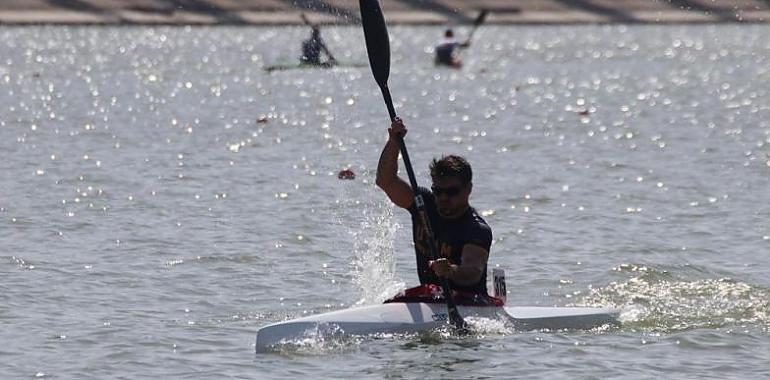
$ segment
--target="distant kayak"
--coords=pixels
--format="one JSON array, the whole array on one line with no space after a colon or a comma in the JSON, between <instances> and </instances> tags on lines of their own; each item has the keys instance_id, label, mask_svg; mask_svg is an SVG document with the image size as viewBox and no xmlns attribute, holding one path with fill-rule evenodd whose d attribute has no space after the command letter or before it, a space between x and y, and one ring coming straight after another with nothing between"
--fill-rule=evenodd
<instances>
[{"instance_id":1,"label":"distant kayak","mask_svg":"<svg viewBox=\"0 0 770 380\"><path fill-rule=\"evenodd\" d=\"M325 62L320 64L300 63L280 64L272 65L264 67L264 70L268 72L276 71L295 70L308 70L319 69L342 68L359 68L368 67L368 65L364 63L338 62L334 63L329 62Z\"/></svg>"}]
</instances>

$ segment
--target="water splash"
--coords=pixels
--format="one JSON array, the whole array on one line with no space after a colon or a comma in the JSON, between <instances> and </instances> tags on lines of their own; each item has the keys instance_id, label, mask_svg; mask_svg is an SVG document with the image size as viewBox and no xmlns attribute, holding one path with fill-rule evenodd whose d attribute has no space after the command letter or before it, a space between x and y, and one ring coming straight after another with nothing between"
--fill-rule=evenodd
<instances>
[{"instance_id":1,"label":"water splash","mask_svg":"<svg viewBox=\"0 0 770 380\"><path fill-rule=\"evenodd\" d=\"M501 317L497 318L490 318L469 316L464 319L469 325L472 336L479 338L483 338L487 336L506 335L512 334L516 331L514 324L506 318Z\"/></svg>"},{"instance_id":2,"label":"water splash","mask_svg":"<svg viewBox=\"0 0 770 380\"><path fill-rule=\"evenodd\" d=\"M635 277L620 283L614 282L603 288L594 289L580 302L585 306L610 305L623 309L620 319L624 327L635 327L651 330L669 332L701 328L716 328L739 325L756 325L767 330L770 325L770 290L727 278L689 280L675 278L669 271L638 265L623 265L620 270L634 272Z\"/></svg>"},{"instance_id":3,"label":"water splash","mask_svg":"<svg viewBox=\"0 0 770 380\"><path fill-rule=\"evenodd\" d=\"M357 231L351 231L354 243L354 273L353 282L361 288L363 294L357 304L362 305L379 303L405 287L405 283L395 279L395 262L394 245L395 235L401 226L393 220L393 207L388 204L382 202L364 207L363 218Z\"/></svg>"},{"instance_id":4,"label":"water splash","mask_svg":"<svg viewBox=\"0 0 770 380\"><path fill-rule=\"evenodd\" d=\"M334 352L343 352L351 349L359 345L363 340L365 336L351 335L346 335L339 327L331 325L323 325L307 330L302 337L288 340L283 340L271 346L264 349L264 352L273 352L288 355L302 354L307 355L316 355Z\"/></svg>"},{"instance_id":5,"label":"water splash","mask_svg":"<svg viewBox=\"0 0 770 380\"><path fill-rule=\"evenodd\" d=\"M351 263L351 281L361 289L362 296L355 304L360 305L378 304L405 288L405 283L395 278L395 268L396 264L394 242L401 226L394 218L394 207L373 185L372 173L365 171L360 173L361 181L353 182L346 181L340 189L336 218L336 222L347 230L353 245ZM357 183L368 184L364 186L353 186ZM352 164L348 166L364 166Z\"/></svg>"}]
</instances>

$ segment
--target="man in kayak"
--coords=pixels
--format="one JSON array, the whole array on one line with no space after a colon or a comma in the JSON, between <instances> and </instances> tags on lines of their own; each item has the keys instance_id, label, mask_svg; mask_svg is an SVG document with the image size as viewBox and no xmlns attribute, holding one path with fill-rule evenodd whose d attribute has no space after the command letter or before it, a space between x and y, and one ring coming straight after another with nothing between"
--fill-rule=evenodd
<instances>
[{"instance_id":1,"label":"man in kayak","mask_svg":"<svg viewBox=\"0 0 770 380\"><path fill-rule=\"evenodd\" d=\"M477 295L486 296L487 264L492 238L491 228L469 203L469 199L472 189L472 168L464 158L454 155L443 156L439 159L434 159L430 166L432 185L430 190L421 187L414 189L397 175L399 149L398 136L403 137L407 131L401 119L397 118L388 130L389 138L382 151L377 168L376 183L387 195L394 204L409 211L412 215L413 235L419 280L421 284L440 284L439 276L448 279L453 290ZM415 190L422 195L436 243L436 250L441 257L435 260L430 260L431 253L427 241L427 236L420 222L415 203Z\"/></svg>"},{"instance_id":2,"label":"man in kayak","mask_svg":"<svg viewBox=\"0 0 770 380\"><path fill-rule=\"evenodd\" d=\"M470 46L470 38L461 43L454 36L453 29L447 29L445 32L444 38L439 41L435 49L435 65L444 65L456 68L461 68L462 63L458 56L458 50L461 48L466 48Z\"/></svg>"},{"instance_id":3,"label":"man in kayak","mask_svg":"<svg viewBox=\"0 0 770 380\"><path fill-rule=\"evenodd\" d=\"M331 66L337 63L335 59L328 49L320 34L320 28L314 24L312 27L311 37L302 43L302 55L299 60L303 64ZM321 53L326 53L328 60L324 62L321 61Z\"/></svg>"}]
</instances>

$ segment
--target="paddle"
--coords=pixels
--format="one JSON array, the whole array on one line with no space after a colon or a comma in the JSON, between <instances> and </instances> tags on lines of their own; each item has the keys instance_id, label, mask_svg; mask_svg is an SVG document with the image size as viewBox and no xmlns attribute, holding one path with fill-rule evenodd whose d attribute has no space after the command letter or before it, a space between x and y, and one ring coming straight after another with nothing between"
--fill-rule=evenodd
<instances>
[{"instance_id":1,"label":"paddle","mask_svg":"<svg viewBox=\"0 0 770 380\"><path fill-rule=\"evenodd\" d=\"M316 29L320 30L320 26L310 21L308 17L304 13L300 13L300 17L304 23L314 29ZM321 46L322 48L329 58L329 62L332 66L337 64L336 60L329 50L325 43L322 42Z\"/></svg>"},{"instance_id":2,"label":"paddle","mask_svg":"<svg viewBox=\"0 0 770 380\"><path fill-rule=\"evenodd\" d=\"M466 40L466 44L470 44L470 41L477 29L486 19L489 12L488 10L484 9L479 13L479 14L474 21L472 30L470 32Z\"/></svg>"},{"instance_id":3,"label":"paddle","mask_svg":"<svg viewBox=\"0 0 770 380\"><path fill-rule=\"evenodd\" d=\"M317 27L317 25L316 25L309 20L305 14L306 13L300 13L300 17L305 24L312 27Z\"/></svg>"},{"instance_id":4,"label":"paddle","mask_svg":"<svg viewBox=\"0 0 770 380\"><path fill-rule=\"evenodd\" d=\"M370 65L375 79L381 90L391 121L395 120L396 114L387 83L390 71L390 51L389 38L383 14L379 4L377 0L359 0L360 10L366 44ZM434 235L430 224L422 195L415 191L418 187L403 136L399 136L398 140L400 151L404 161L410 184L415 194L414 200L422 227L426 232L431 259L435 260L439 257L435 243ZM459 332L466 332L468 328L467 324L459 313L457 306L453 300L448 280L441 277L441 287L447 306L449 320Z\"/></svg>"}]
</instances>

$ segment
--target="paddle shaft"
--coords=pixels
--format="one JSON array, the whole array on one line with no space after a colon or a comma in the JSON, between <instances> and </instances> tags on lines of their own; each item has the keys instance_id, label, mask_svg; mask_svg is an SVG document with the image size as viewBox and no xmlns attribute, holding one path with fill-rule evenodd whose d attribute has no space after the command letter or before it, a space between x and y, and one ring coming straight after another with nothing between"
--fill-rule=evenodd
<instances>
[{"instance_id":1,"label":"paddle shaft","mask_svg":"<svg viewBox=\"0 0 770 380\"><path fill-rule=\"evenodd\" d=\"M478 28L485 20L489 12L488 10L482 10L481 12L474 21L474 24L467 38L467 40L469 43Z\"/></svg>"}]
</instances>

